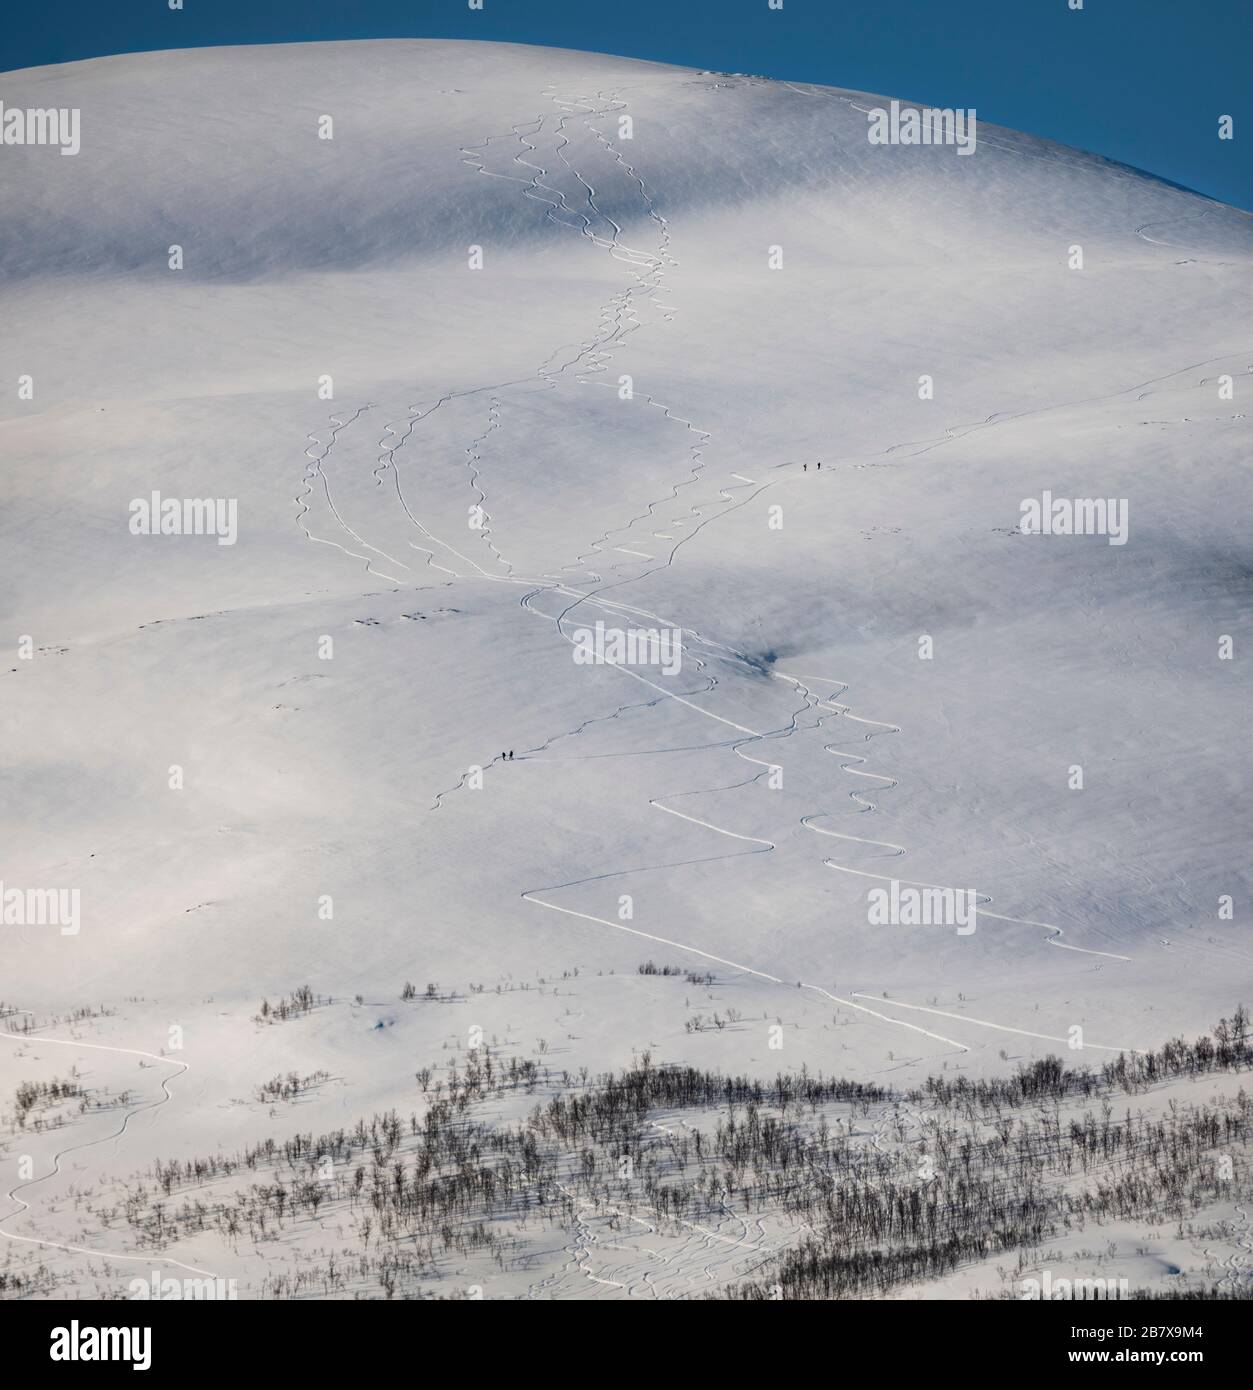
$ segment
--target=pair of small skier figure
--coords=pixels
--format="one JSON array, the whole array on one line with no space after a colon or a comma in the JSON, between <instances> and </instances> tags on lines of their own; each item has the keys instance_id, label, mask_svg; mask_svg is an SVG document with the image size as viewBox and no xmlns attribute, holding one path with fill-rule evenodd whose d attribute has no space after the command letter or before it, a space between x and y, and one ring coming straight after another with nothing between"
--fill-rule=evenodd
<instances>
[{"instance_id":1,"label":"pair of small skier figure","mask_svg":"<svg viewBox=\"0 0 1253 1390\"><path fill-rule=\"evenodd\" d=\"M819 472L822 466L821 461L817 461L816 467ZM803 462L803 471L807 471L808 464Z\"/></svg>"},{"instance_id":2,"label":"pair of small skier figure","mask_svg":"<svg viewBox=\"0 0 1253 1390\"><path fill-rule=\"evenodd\" d=\"M501 760L513 760L514 756L513 749L508 752L501 752Z\"/></svg>"}]
</instances>

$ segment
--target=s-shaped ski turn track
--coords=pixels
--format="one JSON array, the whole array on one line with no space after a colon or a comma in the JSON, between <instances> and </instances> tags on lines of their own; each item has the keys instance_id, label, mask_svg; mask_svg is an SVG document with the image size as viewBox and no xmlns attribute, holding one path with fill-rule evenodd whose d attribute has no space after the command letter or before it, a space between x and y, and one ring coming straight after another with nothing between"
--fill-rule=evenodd
<instances>
[{"instance_id":1,"label":"s-shaped ski turn track","mask_svg":"<svg viewBox=\"0 0 1253 1390\"><path fill-rule=\"evenodd\" d=\"M5 1194L8 1199L19 1204L19 1209L0 1219L0 1236L11 1241L109 1260L133 1262L146 1264L161 1263L175 1266L197 1276L218 1279L216 1274L160 1254L133 1255L88 1248L46 1239L19 1235L4 1229L8 1222L32 1209L32 1204L17 1195L21 1190L46 1181L61 1172L61 1161L64 1156L119 1138L125 1133L133 1115L158 1108L174 1098L168 1086L173 1076L162 1078L162 1098L127 1111L119 1128L110 1134L59 1150L53 1155L53 1166L49 1172L16 1185ZM142 1050L82 1042L74 1039L57 1039L29 1033L16 1034L5 1030L0 1036L18 1045L25 1043L60 1045L75 1048L125 1054L178 1067L178 1076L190 1069L190 1064ZM15 1013L32 1014L30 1010L16 1010Z\"/></svg>"}]
</instances>

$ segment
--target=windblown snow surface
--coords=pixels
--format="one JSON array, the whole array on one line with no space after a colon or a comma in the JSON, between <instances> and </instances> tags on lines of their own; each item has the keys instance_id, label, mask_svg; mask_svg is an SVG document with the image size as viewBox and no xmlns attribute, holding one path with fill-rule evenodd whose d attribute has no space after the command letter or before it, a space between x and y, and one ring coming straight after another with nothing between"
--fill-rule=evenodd
<instances>
[{"instance_id":1,"label":"windblown snow surface","mask_svg":"<svg viewBox=\"0 0 1253 1390\"><path fill-rule=\"evenodd\" d=\"M3 884L81 890L81 930L8 924L0 938L0 1038L0 1109L20 1082L78 1073L112 1104L1 1136L0 1260L62 1292L123 1291L133 1272L209 1270L257 1293L276 1251L191 1236L153 1255L83 1208L152 1165L422 1107L415 1071L463 1063L474 1040L572 1076L657 1061L770 1077L782 1067L902 1086L936 1073L989 1075L1084 1039L1087 1062L1203 1030L1247 993L1250 799L1248 405L1253 386L1250 216L1096 156L981 124L975 152L869 144L866 112L886 97L569 52L491 44L394 41L152 53L4 74L5 106L81 108L82 152L6 146L0 219L3 488ZM672 1247L665 1285L577 1230L493 1292L559 1297L698 1292L766 1234L729 1216ZM976 890L978 928L869 924L867 890L890 881ZM681 671L574 661L573 633L598 623L683 629ZM1020 503L1043 494L1128 500L1129 537L1022 535ZM151 496L235 500L239 537L132 535L129 507ZM256 1023L259 1007L306 983L328 1002L281 1024ZM291 1105L257 1101L256 1087L285 1072L328 1074ZM636 971L647 960L715 977L710 987ZM336 1247L334 1217L302 1232L309 1251Z\"/></svg>"}]
</instances>

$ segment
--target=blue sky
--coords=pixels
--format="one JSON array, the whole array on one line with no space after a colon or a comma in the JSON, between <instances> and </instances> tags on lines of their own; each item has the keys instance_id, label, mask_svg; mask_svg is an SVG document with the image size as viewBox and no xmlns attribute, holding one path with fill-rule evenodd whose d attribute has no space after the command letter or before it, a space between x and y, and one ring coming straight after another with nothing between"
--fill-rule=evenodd
<instances>
[{"instance_id":1,"label":"blue sky","mask_svg":"<svg viewBox=\"0 0 1253 1390\"><path fill-rule=\"evenodd\" d=\"M544 44L841 86L942 105L976 107L980 118L1102 153L1245 208L1253 208L1253 0L1085 0L1081 12L1061 0L784 0L783 11L770 11L765 0L484 0L483 11L471 11L464 0L184 0L184 10L171 12L165 0L61 0L57 3L10 6L0 29L0 71L120 52L209 45L387 37L455 37ZM1218 140L1218 119L1225 114L1235 118L1235 140Z\"/></svg>"}]
</instances>

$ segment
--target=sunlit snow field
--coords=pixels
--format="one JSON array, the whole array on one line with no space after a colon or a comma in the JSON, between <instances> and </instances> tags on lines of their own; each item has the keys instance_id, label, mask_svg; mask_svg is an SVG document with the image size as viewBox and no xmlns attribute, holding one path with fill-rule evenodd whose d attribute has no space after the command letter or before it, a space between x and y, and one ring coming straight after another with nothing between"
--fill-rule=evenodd
<instances>
[{"instance_id":1,"label":"sunlit snow field","mask_svg":"<svg viewBox=\"0 0 1253 1390\"><path fill-rule=\"evenodd\" d=\"M82 152L7 149L0 219L0 444L4 458L0 876L6 887L80 889L80 929L8 925L0 938L0 1001L37 1031L0 1033L0 1116L19 1082L80 1074L116 1102L35 1131L0 1128L1 1191L28 1154L37 1180L0 1201L0 1262L52 1270L52 1292L125 1291L127 1238L82 1205L152 1165L422 1105L414 1072L462 1064L476 1042L575 1076L656 1061L769 1077L782 1068L905 1086L942 1071L986 1075L1051 1052L1091 1063L1205 1029L1249 992L1251 551L1247 531L1253 218L1099 157L981 124L976 152L869 144L866 112L887 98L554 50L486 44L391 41L138 54L4 75L6 105L81 107ZM680 672L576 663L571 634L596 623L682 628ZM867 890L890 881L975 890L978 927L871 924ZM1128 540L1019 532L1022 501L1054 497L1126 499ZM130 506L152 495L235 500L238 538L132 534ZM635 1277L592 1286L558 1241L502 1291L543 1296L620 1296ZM203 1237L166 1253L259 1293L273 1257ZM661 1296L688 1296L715 1250L707 1233L679 1242ZM280 1024L255 1022L260 1006L307 984L328 1002ZM256 1087L285 1072L327 1075L291 1105L258 1101ZM323 1252L339 1239L330 1217L283 1248ZM715 977L712 986L636 972L646 960ZM1207 1258L1179 1240L1168 1259Z\"/></svg>"}]
</instances>

